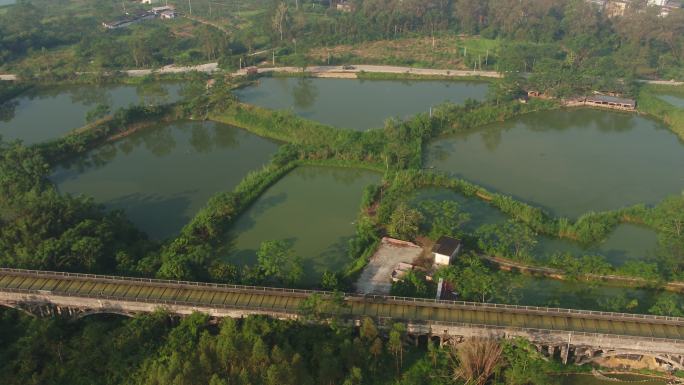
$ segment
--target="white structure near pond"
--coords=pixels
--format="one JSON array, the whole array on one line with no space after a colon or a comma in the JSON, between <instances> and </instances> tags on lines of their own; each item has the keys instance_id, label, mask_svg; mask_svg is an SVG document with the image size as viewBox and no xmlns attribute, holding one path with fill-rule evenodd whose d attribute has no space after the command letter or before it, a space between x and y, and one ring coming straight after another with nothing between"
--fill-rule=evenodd
<instances>
[{"instance_id":1,"label":"white structure near pond","mask_svg":"<svg viewBox=\"0 0 684 385\"><path fill-rule=\"evenodd\" d=\"M433 247L432 250L434 258L434 265L450 265L453 258L460 252L462 244L460 240L451 237L442 236L438 240Z\"/></svg>"}]
</instances>

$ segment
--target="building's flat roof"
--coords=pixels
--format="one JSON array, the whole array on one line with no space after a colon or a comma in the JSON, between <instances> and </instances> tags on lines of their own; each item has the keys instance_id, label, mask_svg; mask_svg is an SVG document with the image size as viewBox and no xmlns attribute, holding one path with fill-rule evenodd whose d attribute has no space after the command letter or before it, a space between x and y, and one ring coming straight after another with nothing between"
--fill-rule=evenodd
<instances>
[{"instance_id":1,"label":"building's flat roof","mask_svg":"<svg viewBox=\"0 0 684 385\"><path fill-rule=\"evenodd\" d=\"M592 101L598 101L607 103L624 104L635 106L636 104L635 100L604 95L593 95L588 97L587 96L587 100Z\"/></svg>"},{"instance_id":2,"label":"building's flat roof","mask_svg":"<svg viewBox=\"0 0 684 385\"><path fill-rule=\"evenodd\" d=\"M457 250L461 243L461 241L452 237L442 236L437 241L433 247L432 250L434 253L451 256Z\"/></svg>"}]
</instances>

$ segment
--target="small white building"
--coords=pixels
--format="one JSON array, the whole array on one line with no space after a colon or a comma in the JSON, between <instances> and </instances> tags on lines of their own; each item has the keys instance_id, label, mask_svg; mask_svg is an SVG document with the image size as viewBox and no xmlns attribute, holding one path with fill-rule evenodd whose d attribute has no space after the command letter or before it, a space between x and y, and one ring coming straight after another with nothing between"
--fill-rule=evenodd
<instances>
[{"instance_id":1,"label":"small white building","mask_svg":"<svg viewBox=\"0 0 684 385\"><path fill-rule=\"evenodd\" d=\"M152 4L157 3L158 0L140 0L140 3L143 4Z\"/></svg>"},{"instance_id":2,"label":"small white building","mask_svg":"<svg viewBox=\"0 0 684 385\"><path fill-rule=\"evenodd\" d=\"M160 14L166 11L175 11L175 8L172 6L160 6L158 7L154 7L150 10L155 14Z\"/></svg>"},{"instance_id":3,"label":"small white building","mask_svg":"<svg viewBox=\"0 0 684 385\"><path fill-rule=\"evenodd\" d=\"M177 15L175 11L173 10L168 10L160 13L160 18L163 19L172 19L176 18Z\"/></svg>"},{"instance_id":4,"label":"small white building","mask_svg":"<svg viewBox=\"0 0 684 385\"><path fill-rule=\"evenodd\" d=\"M453 258L458 255L461 249L462 245L461 241L457 239L445 236L441 236L438 240L433 247L432 251L434 258L434 265L450 265Z\"/></svg>"}]
</instances>

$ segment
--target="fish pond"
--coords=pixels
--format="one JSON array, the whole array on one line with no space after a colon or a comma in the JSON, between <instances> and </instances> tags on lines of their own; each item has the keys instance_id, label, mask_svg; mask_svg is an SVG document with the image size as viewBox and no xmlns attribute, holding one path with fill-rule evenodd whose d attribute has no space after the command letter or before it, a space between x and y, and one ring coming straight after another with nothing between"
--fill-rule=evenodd
<instances>
[{"instance_id":1,"label":"fish pond","mask_svg":"<svg viewBox=\"0 0 684 385\"><path fill-rule=\"evenodd\" d=\"M321 167L299 167L291 172L265 192L234 224L226 244L225 258L228 262L244 265L254 265L256 261L256 252L264 241L284 240L290 244L297 255L302 259L304 271L304 280L307 285L317 283L324 271L341 271L350 261L348 254L348 243L355 233L355 222L359 212L363 188L369 185L378 183L381 177L379 173L356 169Z\"/></svg>"},{"instance_id":2,"label":"fish pond","mask_svg":"<svg viewBox=\"0 0 684 385\"><path fill-rule=\"evenodd\" d=\"M32 144L58 138L66 134L70 131L85 125L87 113L99 105L107 105L113 113L118 108L141 104L158 104L176 101L180 99L181 84L169 83L150 82L137 85L91 85L44 87L31 89L21 94L17 97L0 105L0 136L5 140L21 140L26 144Z\"/></svg>"},{"instance_id":3,"label":"fish pond","mask_svg":"<svg viewBox=\"0 0 684 385\"><path fill-rule=\"evenodd\" d=\"M270 109L289 110L302 117L334 126L360 130L383 127L385 119L393 117L406 118L421 112L428 112L430 107L446 102L463 103L467 98L483 100L486 96L489 85L485 82L447 81L422 80L418 81L338 79L320 78L301 78L267 77L259 79L259 84L235 91L241 101Z\"/></svg>"},{"instance_id":4,"label":"fish pond","mask_svg":"<svg viewBox=\"0 0 684 385\"><path fill-rule=\"evenodd\" d=\"M621 224L616 227L602 243L585 247L569 240L540 237L535 252L537 258L545 260L558 253L569 253L577 257L588 255L600 255L605 257L607 262L614 266L620 266L629 261L643 261L655 258L658 244L657 233L649 228L632 224Z\"/></svg>"},{"instance_id":5,"label":"fish pond","mask_svg":"<svg viewBox=\"0 0 684 385\"><path fill-rule=\"evenodd\" d=\"M522 275L514 275L513 282L507 294L508 298L498 299L492 302L514 303L529 306L553 307L590 310L648 314L648 310L654 305L660 292L652 289L642 288L635 288L582 281L558 280L550 278Z\"/></svg>"},{"instance_id":6,"label":"fish pond","mask_svg":"<svg viewBox=\"0 0 684 385\"><path fill-rule=\"evenodd\" d=\"M577 257L588 255L600 255L605 257L607 262L615 266L622 266L625 262L638 260L643 261L655 256L657 245L657 235L655 231L646 227L629 224L621 224L603 241L598 244L585 246L570 240L539 236L538 242L533 251L533 256L540 261L547 261L555 254L570 254ZM483 225L492 224L502 224L509 218L496 208L479 199L465 196L459 193L443 188L431 188L418 191L411 200L413 206L418 206L420 202L429 200L438 201L452 201L458 204L460 211L468 214L470 218L463 226L464 231L473 232Z\"/></svg>"},{"instance_id":7,"label":"fish pond","mask_svg":"<svg viewBox=\"0 0 684 385\"><path fill-rule=\"evenodd\" d=\"M672 132L658 122L634 114L586 109L572 109L536 113L435 140L427 147L426 166L449 173L548 210L551 214L575 218L589 211L611 210L640 203L655 204L669 195L678 194L684 189L684 146Z\"/></svg>"},{"instance_id":8,"label":"fish pond","mask_svg":"<svg viewBox=\"0 0 684 385\"><path fill-rule=\"evenodd\" d=\"M684 109L684 95L678 94L658 94L657 97L666 102L674 106L679 108Z\"/></svg>"},{"instance_id":9,"label":"fish pond","mask_svg":"<svg viewBox=\"0 0 684 385\"><path fill-rule=\"evenodd\" d=\"M250 171L257 170L269 161L272 154L276 152L278 144L234 127L211 122L197 122L181 121L137 132L114 143L104 145L72 163L58 168L51 177L61 192L90 196L110 209L122 209L133 222L154 238L160 239L173 236L204 206L212 195L222 191L231 191Z\"/></svg>"}]
</instances>

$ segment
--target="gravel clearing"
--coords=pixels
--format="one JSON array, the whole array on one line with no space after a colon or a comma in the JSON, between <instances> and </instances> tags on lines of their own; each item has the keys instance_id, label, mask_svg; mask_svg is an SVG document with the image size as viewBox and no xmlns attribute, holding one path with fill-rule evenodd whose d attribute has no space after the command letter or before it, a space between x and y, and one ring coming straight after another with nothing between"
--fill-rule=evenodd
<instances>
[{"instance_id":1,"label":"gravel clearing","mask_svg":"<svg viewBox=\"0 0 684 385\"><path fill-rule=\"evenodd\" d=\"M391 287L391 274L394 268L401 262L413 264L415 260L419 258L422 252L422 248L414 244L389 238L383 238L380 245L366 267L364 269L355 285L357 293L368 294L374 294L389 295Z\"/></svg>"}]
</instances>

